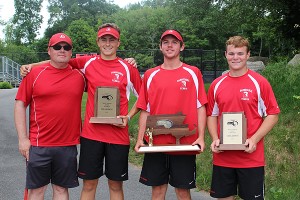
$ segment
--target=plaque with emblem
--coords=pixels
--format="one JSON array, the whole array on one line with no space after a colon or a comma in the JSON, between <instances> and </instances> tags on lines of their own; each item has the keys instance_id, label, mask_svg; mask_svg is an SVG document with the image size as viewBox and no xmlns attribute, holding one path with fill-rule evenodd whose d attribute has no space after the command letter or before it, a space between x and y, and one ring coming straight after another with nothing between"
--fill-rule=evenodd
<instances>
[{"instance_id":1,"label":"plaque with emblem","mask_svg":"<svg viewBox=\"0 0 300 200\"><path fill-rule=\"evenodd\" d=\"M102 87L97 87L95 92L94 107L94 117L91 117L89 122L92 123L113 124L122 124L123 122L121 118L116 118L119 114L120 110L120 99L119 88L117 87L106 87L100 86Z\"/></svg>"},{"instance_id":2,"label":"plaque with emblem","mask_svg":"<svg viewBox=\"0 0 300 200\"><path fill-rule=\"evenodd\" d=\"M183 124L184 118L185 120L185 115L179 114L157 115L148 115L146 123L146 130L145 134L148 136L149 140L148 145L140 147L138 153L164 152L188 151L201 151L200 146L194 145L180 144L180 138L191 135L196 133L196 129L190 131L187 124ZM155 139L153 136L162 134L170 134L176 138L176 143L174 144L159 145L155 145Z\"/></svg>"},{"instance_id":3,"label":"plaque with emblem","mask_svg":"<svg viewBox=\"0 0 300 200\"><path fill-rule=\"evenodd\" d=\"M244 114L244 112L223 112L221 117L220 124L220 146L219 144L218 150L245 150L246 148L245 143L247 136L247 123L246 118Z\"/></svg>"}]
</instances>

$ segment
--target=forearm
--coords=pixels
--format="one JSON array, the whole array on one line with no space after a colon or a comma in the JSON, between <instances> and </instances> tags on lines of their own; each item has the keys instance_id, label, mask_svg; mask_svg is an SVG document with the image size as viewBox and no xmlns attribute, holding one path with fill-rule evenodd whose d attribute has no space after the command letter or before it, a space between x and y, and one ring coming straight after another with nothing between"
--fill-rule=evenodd
<instances>
[{"instance_id":1,"label":"forearm","mask_svg":"<svg viewBox=\"0 0 300 200\"><path fill-rule=\"evenodd\" d=\"M217 129L218 125L217 127L217 117L215 116L208 116L207 119L207 125L209 133L211 137L212 141L219 139Z\"/></svg>"},{"instance_id":2,"label":"forearm","mask_svg":"<svg viewBox=\"0 0 300 200\"><path fill-rule=\"evenodd\" d=\"M19 141L21 141L25 139L28 139L27 131L26 126L26 108L24 107L24 103L21 101L17 100L15 104L14 116L15 120L15 125L17 132Z\"/></svg>"},{"instance_id":3,"label":"forearm","mask_svg":"<svg viewBox=\"0 0 300 200\"><path fill-rule=\"evenodd\" d=\"M130 111L129 111L127 115L130 119L137 114L140 110L140 109L136 107L136 103L138 102L135 102Z\"/></svg>"},{"instance_id":4,"label":"forearm","mask_svg":"<svg viewBox=\"0 0 300 200\"><path fill-rule=\"evenodd\" d=\"M146 129L146 126L147 118L149 115L149 113L147 111L143 110L142 109L140 114L139 121L139 127L138 136L137 140L141 140L141 141L143 140Z\"/></svg>"},{"instance_id":5,"label":"forearm","mask_svg":"<svg viewBox=\"0 0 300 200\"><path fill-rule=\"evenodd\" d=\"M197 109L198 115L198 135L199 133L198 139L204 140L205 134L205 130L207 121L206 114L206 110L205 106L203 106Z\"/></svg>"},{"instance_id":6,"label":"forearm","mask_svg":"<svg viewBox=\"0 0 300 200\"><path fill-rule=\"evenodd\" d=\"M276 124L278 121L278 115L268 115L264 120L260 127L259 128L256 132L251 138L251 141L252 139L254 143L257 143L264 137L269 133Z\"/></svg>"},{"instance_id":7,"label":"forearm","mask_svg":"<svg viewBox=\"0 0 300 200\"><path fill-rule=\"evenodd\" d=\"M23 77L25 77L31 70L33 68L40 65L45 64L50 62L50 60L45 60L47 61L43 61L36 63L29 64L25 65L22 65L20 68L20 75Z\"/></svg>"},{"instance_id":8,"label":"forearm","mask_svg":"<svg viewBox=\"0 0 300 200\"><path fill-rule=\"evenodd\" d=\"M49 63L51 61L49 60L44 60L46 61L42 61L35 63L30 64L33 66L31 67L35 67L40 65Z\"/></svg>"}]
</instances>

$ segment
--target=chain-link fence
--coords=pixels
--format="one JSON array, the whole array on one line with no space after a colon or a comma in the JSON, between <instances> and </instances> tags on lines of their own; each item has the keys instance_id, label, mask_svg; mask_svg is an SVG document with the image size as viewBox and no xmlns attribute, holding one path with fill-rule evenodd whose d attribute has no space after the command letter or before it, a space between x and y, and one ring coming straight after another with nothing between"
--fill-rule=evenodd
<instances>
[{"instance_id":1,"label":"chain-link fence","mask_svg":"<svg viewBox=\"0 0 300 200\"><path fill-rule=\"evenodd\" d=\"M224 51L214 50L192 49L185 49L181 54L182 61L190 65L197 66L201 70L205 82L208 83L215 79L217 77L221 75L221 73L227 69L227 64L224 55ZM131 57L136 59L140 73L144 73L148 69L154 67L163 63L163 55L159 49L151 49L149 50L119 50L117 53L118 56L122 58L127 58ZM21 64L27 64L49 59L49 56L47 52L35 52L27 53L18 52L12 53L0 54L0 56L5 56L9 58L15 62ZM76 57L76 55L92 55L97 54L94 52L73 52L73 57Z\"/></svg>"}]
</instances>

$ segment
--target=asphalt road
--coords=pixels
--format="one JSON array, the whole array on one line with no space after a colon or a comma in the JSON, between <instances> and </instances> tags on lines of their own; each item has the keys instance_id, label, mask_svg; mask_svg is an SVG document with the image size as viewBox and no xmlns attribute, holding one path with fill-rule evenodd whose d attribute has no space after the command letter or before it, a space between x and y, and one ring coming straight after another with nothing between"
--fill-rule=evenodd
<instances>
[{"instance_id":1,"label":"asphalt road","mask_svg":"<svg viewBox=\"0 0 300 200\"><path fill-rule=\"evenodd\" d=\"M0 200L22 200L23 196L25 181L25 161L18 151L18 143L17 134L14 125L14 118L13 114L14 100L17 90L18 89L0 89L0 174ZM126 200L147 200L151 199L151 188L144 185L138 182L141 168L130 164L129 167L129 180L124 183L124 192ZM96 199L101 199L108 200L109 198L107 183L107 179L105 177L101 177L99 183L96 196ZM192 200L213 200L207 193L192 191ZM79 200L80 194L82 183L80 179L80 186L69 190L71 200ZM169 200L175 200L176 197L173 186L169 186L166 199ZM49 184L45 197L46 200L50 200L52 192Z\"/></svg>"}]
</instances>

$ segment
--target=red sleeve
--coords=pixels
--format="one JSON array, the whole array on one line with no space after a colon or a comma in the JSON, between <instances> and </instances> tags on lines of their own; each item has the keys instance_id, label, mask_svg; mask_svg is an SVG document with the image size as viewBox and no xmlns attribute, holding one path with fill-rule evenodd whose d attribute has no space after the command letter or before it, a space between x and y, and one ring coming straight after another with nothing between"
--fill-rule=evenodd
<instances>
[{"instance_id":1,"label":"red sleeve","mask_svg":"<svg viewBox=\"0 0 300 200\"><path fill-rule=\"evenodd\" d=\"M137 68L136 68L132 66L131 70L130 71L130 77L132 77L132 80L131 81L133 85L133 91L137 92L136 93L135 95L137 96L140 92L140 90L142 82L140 74Z\"/></svg>"},{"instance_id":2,"label":"red sleeve","mask_svg":"<svg viewBox=\"0 0 300 200\"><path fill-rule=\"evenodd\" d=\"M201 72L197 67L198 85L198 100L200 103L202 107L203 105L207 104L208 100L207 102L207 97L204 84L203 77Z\"/></svg>"},{"instance_id":3,"label":"red sleeve","mask_svg":"<svg viewBox=\"0 0 300 200\"><path fill-rule=\"evenodd\" d=\"M208 101L208 105L207 103L206 110L207 116L211 116L213 111L214 105L215 104L214 93L215 83L213 82L210 86L208 92L208 97L207 95Z\"/></svg>"},{"instance_id":4,"label":"red sleeve","mask_svg":"<svg viewBox=\"0 0 300 200\"><path fill-rule=\"evenodd\" d=\"M265 79L261 84L261 92L262 98L264 101L266 107L266 111L267 115L278 114L280 113L280 109L277 102L273 91L271 86L269 82Z\"/></svg>"},{"instance_id":5,"label":"red sleeve","mask_svg":"<svg viewBox=\"0 0 300 200\"><path fill-rule=\"evenodd\" d=\"M88 60L92 58L91 56L82 56L80 57L74 58L70 59L70 60L68 64L69 64L74 68L79 69L83 69L87 61Z\"/></svg>"},{"instance_id":6,"label":"red sleeve","mask_svg":"<svg viewBox=\"0 0 300 200\"><path fill-rule=\"evenodd\" d=\"M18 100L23 101L26 107L31 103L32 99L33 92L34 86L34 82L38 76L41 72L41 71L45 69L45 67L46 66L42 65L34 68L32 68L31 72L25 77L22 80L17 92L15 100Z\"/></svg>"},{"instance_id":7,"label":"red sleeve","mask_svg":"<svg viewBox=\"0 0 300 200\"><path fill-rule=\"evenodd\" d=\"M147 79L146 74L148 73L145 73L143 78L142 83L140 90L140 91L136 107L139 108L143 110L146 110L147 111L148 100L147 83Z\"/></svg>"}]
</instances>

